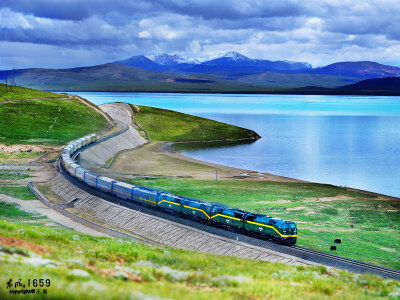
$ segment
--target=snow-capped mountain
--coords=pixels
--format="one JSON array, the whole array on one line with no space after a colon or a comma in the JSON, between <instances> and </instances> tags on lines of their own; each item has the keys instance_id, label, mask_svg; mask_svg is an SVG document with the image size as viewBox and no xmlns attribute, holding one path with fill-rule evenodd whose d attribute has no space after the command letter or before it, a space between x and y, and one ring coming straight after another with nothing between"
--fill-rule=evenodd
<instances>
[{"instance_id":1,"label":"snow-capped mountain","mask_svg":"<svg viewBox=\"0 0 400 300\"><path fill-rule=\"evenodd\" d=\"M190 58L175 54L164 54L144 56L143 55L135 56L125 60L116 62L149 70L158 71L184 72L187 73L210 73L221 72L244 73L256 73L269 71L276 72L293 71L295 70L310 69L311 65L307 63L287 61L273 61L258 59L253 59L234 51L224 53L219 53L215 55L196 58Z\"/></svg>"},{"instance_id":2,"label":"snow-capped mountain","mask_svg":"<svg viewBox=\"0 0 400 300\"><path fill-rule=\"evenodd\" d=\"M146 57L152 60L152 61L161 65L170 66L181 64L196 64L201 63L196 59L184 57L176 54L171 55L169 54L161 54L159 55L151 55Z\"/></svg>"}]
</instances>

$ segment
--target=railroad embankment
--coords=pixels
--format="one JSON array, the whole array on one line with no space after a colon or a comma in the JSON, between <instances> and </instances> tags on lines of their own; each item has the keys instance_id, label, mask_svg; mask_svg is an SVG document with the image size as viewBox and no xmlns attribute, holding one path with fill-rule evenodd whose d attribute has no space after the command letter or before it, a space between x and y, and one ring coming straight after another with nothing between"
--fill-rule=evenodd
<instances>
[{"instance_id":1,"label":"railroad embankment","mask_svg":"<svg viewBox=\"0 0 400 300\"><path fill-rule=\"evenodd\" d=\"M122 151L130 149L134 149L146 143L146 139L142 137L136 129L132 127L132 111L129 105L125 103L113 103L109 104L105 104L98 106L114 120L127 127L127 130L121 134L114 137L101 143L99 143L82 152L79 161L82 166L89 169L95 169L111 165L116 155Z\"/></svg>"}]
</instances>

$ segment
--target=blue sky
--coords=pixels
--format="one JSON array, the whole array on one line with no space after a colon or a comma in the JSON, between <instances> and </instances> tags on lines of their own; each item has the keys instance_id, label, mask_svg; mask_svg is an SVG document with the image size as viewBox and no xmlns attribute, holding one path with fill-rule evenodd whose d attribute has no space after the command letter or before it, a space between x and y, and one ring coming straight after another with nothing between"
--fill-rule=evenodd
<instances>
[{"instance_id":1,"label":"blue sky","mask_svg":"<svg viewBox=\"0 0 400 300\"><path fill-rule=\"evenodd\" d=\"M249 0L218 0L158 0L150 1L134 0L2 0L0 4L0 69L12 68L47 67L57 68L92 65L118 60L141 54L175 53L189 57L197 57L231 51L236 51L253 58L276 60L306 61L318 67L339 61L373 60L382 63L400 66L400 1L396 0Z\"/></svg>"}]
</instances>

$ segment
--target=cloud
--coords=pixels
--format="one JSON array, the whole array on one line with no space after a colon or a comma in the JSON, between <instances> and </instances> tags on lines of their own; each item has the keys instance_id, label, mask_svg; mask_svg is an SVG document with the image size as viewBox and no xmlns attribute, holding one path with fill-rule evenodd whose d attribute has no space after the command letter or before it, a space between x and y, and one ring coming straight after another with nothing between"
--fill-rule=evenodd
<instances>
[{"instance_id":1,"label":"cloud","mask_svg":"<svg viewBox=\"0 0 400 300\"><path fill-rule=\"evenodd\" d=\"M204 55L234 50L256 58L277 59L305 60L318 65L348 59L376 60L380 62L400 62L400 53L395 51L400 40L400 31L398 27L400 20L400 2L396 0L258 0L245 1L241 0L219 1L211 0L137 0L133 1L119 0L3 0L0 4L0 47L7 45L6 54L8 58L16 48L20 49L25 44L29 47L37 44L45 54L47 48L49 55L56 55L55 48L70 53L81 53L83 57L94 63L101 60L91 58L85 54L95 50L98 58L122 58L140 54L151 54L164 52L192 56ZM47 58L30 58L33 65L51 61ZM67 62L60 56L58 64L56 56L52 62L55 67L60 67ZM82 60L77 56L72 55L78 65ZM8 64L3 62L0 67L5 68Z\"/></svg>"}]
</instances>

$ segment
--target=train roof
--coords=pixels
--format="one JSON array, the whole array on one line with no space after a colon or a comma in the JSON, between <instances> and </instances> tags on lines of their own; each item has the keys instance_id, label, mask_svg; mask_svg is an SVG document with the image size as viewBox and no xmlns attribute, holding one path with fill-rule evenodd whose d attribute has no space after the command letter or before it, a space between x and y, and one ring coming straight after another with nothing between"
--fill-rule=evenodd
<instances>
[{"instance_id":1,"label":"train roof","mask_svg":"<svg viewBox=\"0 0 400 300\"><path fill-rule=\"evenodd\" d=\"M135 187L134 185L119 181L117 181L113 184L120 186L131 189L131 188Z\"/></svg>"}]
</instances>

